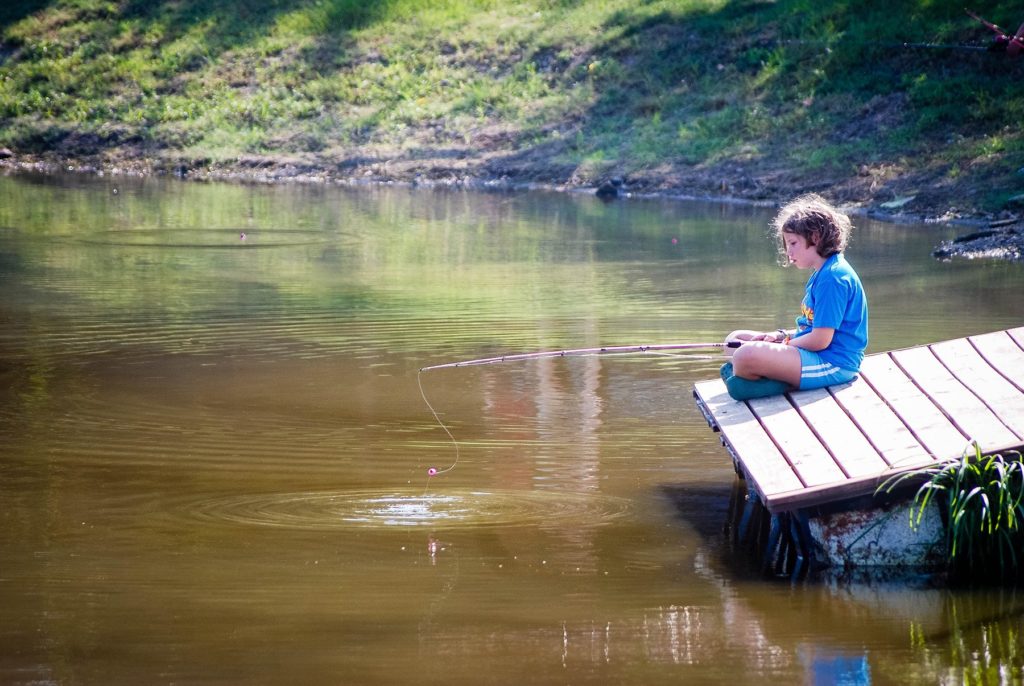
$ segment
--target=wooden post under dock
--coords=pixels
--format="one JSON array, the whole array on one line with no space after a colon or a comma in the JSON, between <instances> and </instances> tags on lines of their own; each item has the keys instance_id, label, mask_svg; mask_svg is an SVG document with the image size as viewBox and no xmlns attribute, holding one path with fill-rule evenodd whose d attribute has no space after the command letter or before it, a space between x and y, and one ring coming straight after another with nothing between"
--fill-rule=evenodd
<instances>
[{"instance_id":1,"label":"wooden post under dock","mask_svg":"<svg viewBox=\"0 0 1024 686\"><path fill-rule=\"evenodd\" d=\"M806 544L808 514L858 501L863 505L884 481L899 473L961 457L976 441L985 455L1024 447L1024 327L866 356L859 379L844 385L746 401L733 401L720 379L696 383L693 394L711 427L719 433L750 493L768 512L776 529L776 516L785 515L797 547L797 567L807 562L811 553Z\"/></svg>"}]
</instances>

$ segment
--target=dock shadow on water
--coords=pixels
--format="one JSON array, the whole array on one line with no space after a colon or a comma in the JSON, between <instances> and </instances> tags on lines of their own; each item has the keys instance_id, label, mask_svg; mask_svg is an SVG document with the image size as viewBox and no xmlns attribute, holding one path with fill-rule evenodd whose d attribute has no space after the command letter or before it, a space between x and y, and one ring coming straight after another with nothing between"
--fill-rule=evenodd
<instances>
[{"instance_id":1,"label":"dock shadow on water","mask_svg":"<svg viewBox=\"0 0 1024 686\"><path fill-rule=\"evenodd\" d=\"M1020 605L1012 592L955 592L918 585L827 581L797 584L770 582L734 563L724 532L735 475L729 460L692 401L693 384L716 376L720 360L642 356L545 360L429 373L426 394L459 445L457 468L428 479L428 469L455 463L454 448L417 389L417 370L436 363L544 349L712 341L741 323L775 329L791 320L804 277L778 267L764 232L771 214L757 209L679 202L602 203L590 197L305 186L254 187L149 180L0 177L0 463L0 683L406 684L953 683L965 673L1022 675ZM872 297L872 345L884 349L1020 325L1021 265L936 262L928 255L943 229L862 222L849 253Z\"/></svg>"}]
</instances>

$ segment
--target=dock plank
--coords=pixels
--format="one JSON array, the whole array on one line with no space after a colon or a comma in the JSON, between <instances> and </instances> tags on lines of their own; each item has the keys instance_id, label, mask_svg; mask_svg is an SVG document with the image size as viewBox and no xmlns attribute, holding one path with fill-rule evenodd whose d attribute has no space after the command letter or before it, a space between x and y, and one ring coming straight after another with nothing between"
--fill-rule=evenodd
<instances>
[{"instance_id":1,"label":"dock plank","mask_svg":"<svg viewBox=\"0 0 1024 686\"><path fill-rule=\"evenodd\" d=\"M934 459L903 422L879 396L868 383L861 381L830 387L829 392L849 415L866 437L871 442L890 468L895 469L905 469L933 463Z\"/></svg>"},{"instance_id":2,"label":"dock plank","mask_svg":"<svg viewBox=\"0 0 1024 686\"><path fill-rule=\"evenodd\" d=\"M696 394L712 414L723 438L737 455L743 455L742 466L749 474L762 498L770 497L774 493L791 491L801 489L803 485L789 464L745 403L736 401L729 396L724 383L719 379L695 384Z\"/></svg>"},{"instance_id":3,"label":"dock plank","mask_svg":"<svg viewBox=\"0 0 1024 686\"><path fill-rule=\"evenodd\" d=\"M798 475L805 486L815 486L835 482L845 476L833 459L830 453L799 414L793 411L793 406L785 396L773 396L749 401L750 407Z\"/></svg>"},{"instance_id":4,"label":"dock plank","mask_svg":"<svg viewBox=\"0 0 1024 686\"><path fill-rule=\"evenodd\" d=\"M957 457L969 446L969 439L957 429L929 398L911 380L888 354L866 357L861 368L861 375L901 419L932 457L940 461Z\"/></svg>"},{"instance_id":5,"label":"dock plank","mask_svg":"<svg viewBox=\"0 0 1024 686\"><path fill-rule=\"evenodd\" d=\"M960 431L984 449L999 450L1016 444L1018 437L967 387L942 364L928 346L893 352L893 358L923 392L934 402Z\"/></svg>"},{"instance_id":6,"label":"dock plank","mask_svg":"<svg viewBox=\"0 0 1024 686\"><path fill-rule=\"evenodd\" d=\"M950 372L965 385L970 385L971 389L987 406L994 414L1000 418L1019 439L1024 439L1024 394L988 363L974 347L965 338L935 344L931 346L932 351Z\"/></svg>"},{"instance_id":7,"label":"dock plank","mask_svg":"<svg viewBox=\"0 0 1024 686\"><path fill-rule=\"evenodd\" d=\"M1020 348L1024 349L1024 327L1017 327L1019 328L1008 329L1006 332L1017 344Z\"/></svg>"},{"instance_id":8,"label":"dock plank","mask_svg":"<svg viewBox=\"0 0 1024 686\"><path fill-rule=\"evenodd\" d=\"M888 465L865 435L827 389L816 389L792 394L792 402L809 427L823 427L815 432L845 475L850 478L854 478L877 474L887 469Z\"/></svg>"},{"instance_id":9,"label":"dock plank","mask_svg":"<svg viewBox=\"0 0 1024 686\"><path fill-rule=\"evenodd\" d=\"M764 501L766 507L772 514L810 506L863 496L872 495L885 483L886 479L892 476L892 472L884 472L874 476L868 475L831 484L805 488L799 491L794 491L779 493Z\"/></svg>"},{"instance_id":10,"label":"dock plank","mask_svg":"<svg viewBox=\"0 0 1024 686\"><path fill-rule=\"evenodd\" d=\"M1008 331L1004 331L968 337L968 339L991 366L999 372L1019 389L1024 391L1024 351Z\"/></svg>"}]
</instances>

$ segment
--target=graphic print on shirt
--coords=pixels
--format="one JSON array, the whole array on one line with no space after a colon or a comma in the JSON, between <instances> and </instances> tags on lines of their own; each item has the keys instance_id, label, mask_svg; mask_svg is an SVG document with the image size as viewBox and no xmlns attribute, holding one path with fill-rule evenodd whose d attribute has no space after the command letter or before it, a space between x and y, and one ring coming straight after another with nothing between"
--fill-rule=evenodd
<instances>
[{"instance_id":1,"label":"graphic print on shirt","mask_svg":"<svg viewBox=\"0 0 1024 686\"><path fill-rule=\"evenodd\" d=\"M806 301L801 303L801 309L802 317L808 326L813 326L814 318L814 312L813 308L808 305Z\"/></svg>"}]
</instances>

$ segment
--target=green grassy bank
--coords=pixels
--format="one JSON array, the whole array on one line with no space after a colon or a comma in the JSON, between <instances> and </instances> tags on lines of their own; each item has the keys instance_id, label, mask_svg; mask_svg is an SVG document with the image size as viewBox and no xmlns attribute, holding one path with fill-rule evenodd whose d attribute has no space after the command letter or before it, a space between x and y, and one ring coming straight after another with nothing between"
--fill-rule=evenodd
<instances>
[{"instance_id":1,"label":"green grassy bank","mask_svg":"<svg viewBox=\"0 0 1024 686\"><path fill-rule=\"evenodd\" d=\"M413 180L488 180L587 185L618 175L634 190L773 199L815 189L840 201L928 214L1005 212L1024 208L1024 57L967 48L988 46L993 35L952 0L906 2L783 0L527 0L519 3L488 0L9 0L0 7L0 145L10 150L7 166L47 161L207 175L266 177L309 176ZM985 1L971 8L1012 32L1024 19L1019 3Z\"/></svg>"}]
</instances>

